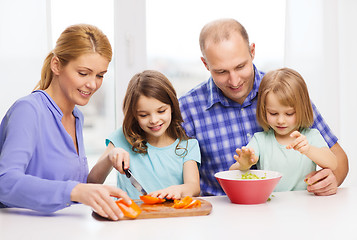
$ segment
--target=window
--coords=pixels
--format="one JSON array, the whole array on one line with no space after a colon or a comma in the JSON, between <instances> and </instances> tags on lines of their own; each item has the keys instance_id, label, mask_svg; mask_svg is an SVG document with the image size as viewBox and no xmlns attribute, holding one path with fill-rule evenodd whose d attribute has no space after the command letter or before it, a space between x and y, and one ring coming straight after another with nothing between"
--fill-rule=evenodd
<instances>
[{"instance_id":1,"label":"window","mask_svg":"<svg viewBox=\"0 0 357 240\"><path fill-rule=\"evenodd\" d=\"M239 21L246 29L250 37L250 41L256 43L256 54L254 62L258 69L266 71L283 66L284 54L285 18L285 0L276 0L272 1L258 0L244 1L246 0L223 0L219 1L207 0L197 0L193 1L187 0L176 1L156 0L146 1L147 17L147 46L148 68L159 70L166 75L173 84L179 96L180 96L198 84L208 79L210 75L200 60L201 54L199 46L199 36L201 29L206 23L219 18L233 18Z\"/></svg>"},{"instance_id":2,"label":"window","mask_svg":"<svg viewBox=\"0 0 357 240\"><path fill-rule=\"evenodd\" d=\"M83 107L79 107L84 115L84 127L83 131L85 148L88 159L89 169L95 164L99 157L104 152L105 146L105 140L111 132L115 129L114 74L113 60L110 64L108 71L105 75L102 86L93 96L88 104ZM114 23L113 0L104 0L100 1L94 0L51 0L52 33L53 47L61 32L67 27L74 24L83 23L91 24L100 28L107 36L112 44L114 54Z\"/></svg>"}]
</instances>

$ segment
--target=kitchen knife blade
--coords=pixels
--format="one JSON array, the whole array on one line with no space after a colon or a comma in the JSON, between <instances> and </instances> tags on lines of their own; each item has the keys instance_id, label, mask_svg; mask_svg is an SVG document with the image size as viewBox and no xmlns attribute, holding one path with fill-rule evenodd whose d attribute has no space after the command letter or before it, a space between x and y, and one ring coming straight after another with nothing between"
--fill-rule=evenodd
<instances>
[{"instance_id":1,"label":"kitchen knife blade","mask_svg":"<svg viewBox=\"0 0 357 240\"><path fill-rule=\"evenodd\" d=\"M133 175L131 171L129 170L131 169L124 169L124 161L122 165L123 167L123 171L124 171L127 178L129 178L129 179L131 183L141 194L146 195L147 195L147 193L141 185L136 179Z\"/></svg>"}]
</instances>

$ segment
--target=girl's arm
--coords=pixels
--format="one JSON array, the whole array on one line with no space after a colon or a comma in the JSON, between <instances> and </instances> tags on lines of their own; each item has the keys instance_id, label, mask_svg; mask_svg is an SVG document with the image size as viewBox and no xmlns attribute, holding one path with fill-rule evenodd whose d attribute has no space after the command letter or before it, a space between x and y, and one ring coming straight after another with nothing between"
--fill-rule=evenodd
<instances>
[{"instance_id":1,"label":"girl's arm","mask_svg":"<svg viewBox=\"0 0 357 240\"><path fill-rule=\"evenodd\" d=\"M237 162L231 165L232 166L228 169L231 170L249 170L252 165L256 164L259 158L255 155L253 148L242 147L242 149L237 148L236 151L237 155L232 156L234 157L234 158Z\"/></svg>"},{"instance_id":2,"label":"girl's arm","mask_svg":"<svg viewBox=\"0 0 357 240\"><path fill-rule=\"evenodd\" d=\"M294 148L292 149L296 150L305 155L319 166L322 168L328 168L332 170L332 171L336 169L337 167L337 159L333 152L327 147L317 148L319 147L312 146L307 142L306 136L302 135L299 131L294 131L290 136L296 138L294 142L286 147L289 149Z\"/></svg>"},{"instance_id":3,"label":"girl's arm","mask_svg":"<svg viewBox=\"0 0 357 240\"><path fill-rule=\"evenodd\" d=\"M102 184L113 168L112 162L110 161L109 156L110 151L114 150L114 145L110 142L105 150L105 151L101 156L95 165L91 170L88 176L87 181L89 183L98 183Z\"/></svg>"},{"instance_id":4,"label":"girl's arm","mask_svg":"<svg viewBox=\"0 0 357 240\"><path fill-rule=\"evenodd\" d=\"M198 196L200 193L200 184L199 173L198 169L197 162L193 160L189 160L184 163L183 168L183 174L184 184L178 185L174 185L167 188L150 193L151 196L155 197L171 199L179 199L185 196Z\"/></svg>"},{"instance_id":5,"label":"girl's arm","mask_svg":"<svg viewBox=\"0 0 357 240\"><path fill-rule=\"evenodd\" d=\"M127 169L129 168L129 153L124 150L125 149L119 148L115 148L115 146L110 142L107 147L105 151L99 159L95 166L93 167L88 176L87 181L89 183L100 183L102 184L111 171L113 167L118 170L121 174L124 174L123 167L123 161L124 163L124 168Z\"/></svg>"}]
</instances>

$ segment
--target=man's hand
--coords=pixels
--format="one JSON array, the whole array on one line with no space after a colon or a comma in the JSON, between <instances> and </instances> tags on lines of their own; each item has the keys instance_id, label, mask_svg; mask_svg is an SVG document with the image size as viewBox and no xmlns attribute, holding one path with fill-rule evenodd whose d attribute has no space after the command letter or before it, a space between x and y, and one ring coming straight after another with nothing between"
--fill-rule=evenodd
<instances>
[{"instance_id":1,"label":"man's hand","mask_svg":"<svg viewBox=\"0 0 357 240\"><path fill-rule=\"evenodd\" d=\"M337 192L338 185L337 180L333 172L329 169L320 169L322 170L312 172L306 176L305 181L308 184L307 189L309 192L313 193L318 196L326 196L336 194Z\"/></svg>"}]
</instances>

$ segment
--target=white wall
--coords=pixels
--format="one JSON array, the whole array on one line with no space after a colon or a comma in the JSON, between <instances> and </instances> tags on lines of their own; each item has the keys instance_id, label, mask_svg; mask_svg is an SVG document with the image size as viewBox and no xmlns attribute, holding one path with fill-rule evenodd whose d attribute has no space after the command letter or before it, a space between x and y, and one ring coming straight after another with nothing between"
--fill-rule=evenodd
<instances>
[{"instance_id":1,"label":"white wall","mask_svg":"<svg viewBox=\"0 0 357 240\"><path fill-rule=\"evenodd\" d=\"M47 35L47 20L46 9L47 7L46 0L15 0L11 1L0 1L0 81L1 85L0 90L0 112L1 120L7 110L13 103L17 99L30 93L40 79L42 64L49 50Z\"/></svg>"},{"instance_id":2,"label":"white wall","mask_svg":"<svg viewBox=\"0 0 357 240\"><path fill-rule=\"evenodd\" d=\"M356 26L357 18L355 11L357 8L357 1L349 0L332 0L328 1L320 0L287 0L286 27L285 66L293 68L299 71L302 75L307 83L309 88L310 96L328 123L330 127L339 139L339 142L349 157L350 171L343 185L357 185L357 167L354 160L357 158L357 153L353 138L356 132L354 125L357 121L357 114L353 109L356 102L356 95L354 91L357 87L357 83L354 79L354 71L357 65L355 58L357 54L356 40L357 36L357 30Z\"/></svg>"},{"instance_id":3,"label":"white wall","mask_svg":"<svg viewBox=\"0 0 357 240\"><path fill-rule=\"evenodd\" d=\"M126 91L127 85L132 76L138 72L145 70L146 66L146 27L145 22L146 18L145 5L145 0L128 1L124 0L114 0L114 22L115 34L114 38L115 52L114 51L115 59L114 65L115 73L115 80L116 97L115 101L116 117L116 123L117 127L121 126L123 121L122 102Z\"/></svg>"},{"instance_id":4,"label":"white wall","mask_svg":"<svg viewBox=\"0 0 357 240\"><path fill-rule=\"evenodd\" d=\"M356 138L357 132L356 128L357 120L357 113L356 109L357 97L356 91L357 87L356 72L357 66L357 62L356 58L357 54L357 17L356 13L357 7L357 1L351 0L338 1L337 9L338 15L338 39L339 53L338 57L339 61L338 67L340 71L337 82L339 83L340 109L340 113L339 117L340 121L340 134L341 144L347 153L349 158L350 172L345 182L345 185L357 185L357 147Z\"/></svg>"}]
</instances>

